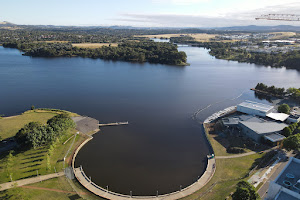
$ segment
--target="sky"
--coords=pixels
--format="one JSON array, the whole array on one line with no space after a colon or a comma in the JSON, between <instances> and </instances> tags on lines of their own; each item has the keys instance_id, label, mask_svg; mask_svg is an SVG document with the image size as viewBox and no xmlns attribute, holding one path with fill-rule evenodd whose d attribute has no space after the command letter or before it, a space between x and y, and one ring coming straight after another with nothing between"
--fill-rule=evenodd
<instances>
[{"instance_id":1,"label":"sky","mask_svg":"<svg viewBox=\"0 0 300 200\"><path fill-rule=\"evenodd\" d=\"M300 15L300 0L202 0L51 0L47 1L35 0L10 0L6 1L2 0L1 4L0 21L6 21L18 24L31 25L65 25L88 26L108 26L115 25L145 27L222 27L233 26L256 25L292 25L299 26L300 22L271 21L263 20L255 20L255 17L265 14L275 13Z\"/></svg>"}]
</instances>

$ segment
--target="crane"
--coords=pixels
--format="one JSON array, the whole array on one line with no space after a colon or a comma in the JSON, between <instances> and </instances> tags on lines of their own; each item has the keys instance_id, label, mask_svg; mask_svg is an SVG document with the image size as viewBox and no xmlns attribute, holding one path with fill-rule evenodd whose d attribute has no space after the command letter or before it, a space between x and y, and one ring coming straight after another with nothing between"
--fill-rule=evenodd
<instances>
[{"instance_id":1,"label":"crane","mask_svg":"<svg viewBox=\"0 0 300 200\"><path fill-rule=\"evenodd\" d=\"M288 21L300 21L300 15L290 14L269 14L265 15L261 15L261 16L254 19L258 20L263 19L267 20L271 20Z\"/></svg>"}]
</instances>

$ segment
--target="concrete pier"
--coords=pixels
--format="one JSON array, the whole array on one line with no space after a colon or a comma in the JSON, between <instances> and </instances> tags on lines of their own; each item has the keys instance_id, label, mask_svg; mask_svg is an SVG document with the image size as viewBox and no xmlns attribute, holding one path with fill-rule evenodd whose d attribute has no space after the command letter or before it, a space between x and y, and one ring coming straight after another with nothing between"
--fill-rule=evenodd
<instances>
[{"instance_id":1,"label":"concrete pier","mask_svg":"<svg viewBox=\"0 0 300 200\"><path fill-rule=\"evenodd\" d=\"M107 199L116 200L129 200L135 198L133 199L154 200L152 199L161 200L174 200L179 199L192 194L193 193L199 190L209 182L213 175L215 170L215 159L210 157L208 157L208 164L206 170L202 176L193 184L179 191L163 195L153 196L135 196L125 195L113 192L99 186L92 182L85 174L82 168L83 167L75 168L74 167L74 172L75 176L80 183L87 189L91 192L97 195Z\"/></svg>"},{"instance_id":2,"label":"concrete pier","mask_svg":"<svg viewBox=\"0 0 300 200\"><path fill-rule=\"evenodd\" d=\"M128 120L127 122L118 122L103 124L98 124L99 127L108 126L113 126L124 125L128 125L129 124Z\"/></svg>"}]
</instances>

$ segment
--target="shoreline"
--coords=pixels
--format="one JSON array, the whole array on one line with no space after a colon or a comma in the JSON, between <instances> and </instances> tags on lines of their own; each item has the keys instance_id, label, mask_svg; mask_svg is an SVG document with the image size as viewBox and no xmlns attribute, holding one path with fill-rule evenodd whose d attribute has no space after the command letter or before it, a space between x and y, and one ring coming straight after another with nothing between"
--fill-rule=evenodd
<instances>
[{"instance_id":1,"label":"shoreline","mask_svg":"<svg viewBox=\"0 0 300 200\"><path fill-rule=\"evenodd\" d=\"M186 187L178 191L173 192L159 195L155 196L136 196L126 195L108 190L101 187L91 181L85 174L81 166L75 169L75 163L76 157L78 153L84 145L94 138L90 135L88 135L88 138L81 143L76 149L73 154L71 164L72 170L78 182L84 187L88 190L96 195L107 199L118 200L129 200L133 198L137 199L150 200L156 199L160 200L164 199L165 200L174 200L189 196L190 195L203 188L212 178L216 170L216 162L215 158L211 157L211 155L207 155L207 163L206 168L201 177L197 181ZM209 151L213 154L213 149L211 144L208 138L206 130L205 123L203 123L202 126L208 143L209 143L210 147ZM100 131L95 129L92 135L97 133Z\"/></svg>"}]
</instances>

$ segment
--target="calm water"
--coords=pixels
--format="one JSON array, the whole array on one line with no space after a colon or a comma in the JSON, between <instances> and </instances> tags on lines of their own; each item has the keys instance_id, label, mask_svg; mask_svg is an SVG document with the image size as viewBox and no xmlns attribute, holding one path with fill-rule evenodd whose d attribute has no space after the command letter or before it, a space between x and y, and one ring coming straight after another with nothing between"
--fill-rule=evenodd
<instances>
[{"instance_id":1,"label":"calm water","mask_svg":"<svg viewBox=\"0 0 300 200\"><path fill-rule=\"evenodd\" d=\"M249 89L259 82L284 87L300 87L300 73L294 70L275 69L249 64L244 64L213 59L203 48L185 47L179 49L187 53L190 66L185 67L105 61L98 59L68 58L33 58L21 56L19 50L0 48L0 91L1 97L0 114L14 115L30 108L30 106L65 109L93 117L102 122L129 121L130 125L124 126L104 128L79 152L76 162L77 166L82 165L85 172L94 182L103 187L109 186L112 191L128 194L133 190L133 195L156 195L157 190L161 194L174 191L192 184L203 172L206 166L206 156L209 151L200 126L190 118L195 111L212 103L222 101L199 114L198 119L203 120L213 112L238 103L246 99L259 101ZM229 100L242 94L241 97L233 101Z\"/></svg>"}]
</instances>

